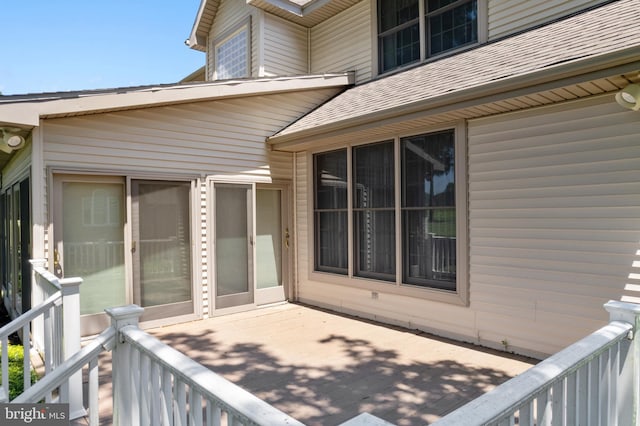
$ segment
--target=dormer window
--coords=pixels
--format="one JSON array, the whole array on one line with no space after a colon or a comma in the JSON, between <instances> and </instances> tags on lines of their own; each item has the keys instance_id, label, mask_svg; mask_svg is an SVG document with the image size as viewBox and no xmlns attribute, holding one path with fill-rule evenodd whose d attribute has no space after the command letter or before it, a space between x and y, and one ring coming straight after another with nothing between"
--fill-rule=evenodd
<instances>
[{"instance_id":1,"label":"dormer window","mask_svg":"<svg viewBox=\"0 0 640 426\"><path fill-rule=\"evenodd\" d=\"M247 23L214 43L214 59L215 69L214 80L220 80L249 77L249 56L250 52L249 45L249 27Z\"/></svg>"},{"instance_id":2,"label":"dormer window","mask_svg":"<svg viewBox=\"0 0 640 426\"><path fill-rule=\"evenodd\" d=\"M447 52L478 41L478 0L378 0L378 29L379 71L382 73Z\"/></svg>"}]
</instances>

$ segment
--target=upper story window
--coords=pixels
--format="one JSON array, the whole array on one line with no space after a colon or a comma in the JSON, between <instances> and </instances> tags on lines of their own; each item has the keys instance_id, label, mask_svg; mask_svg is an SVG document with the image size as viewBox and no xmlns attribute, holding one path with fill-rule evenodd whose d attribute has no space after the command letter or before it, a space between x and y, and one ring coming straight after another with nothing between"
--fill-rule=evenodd
<instances>
[{"instance_id":1,"label":"upper story window","mask_svg":"<svg viewBox=\"0 0 640 426\"><path fill-rule=\"evenodd\" d=\"M379 69L381 73L449 51L478 41L478 0L378 0L378 33Z\"/></svg>"},{"instance_id":2,"label":"upper story window","mask_svg":"<svg viewBox=\"0 0 640 426\"><path fill-rule=\"evenodd\" d=\"M249 77L249 56L250 52L249 45L249 29L248 25L244 25L231 34L214 43L214 54L215 72L214 79L218 80Z\"/></svg>"}]
</instances>

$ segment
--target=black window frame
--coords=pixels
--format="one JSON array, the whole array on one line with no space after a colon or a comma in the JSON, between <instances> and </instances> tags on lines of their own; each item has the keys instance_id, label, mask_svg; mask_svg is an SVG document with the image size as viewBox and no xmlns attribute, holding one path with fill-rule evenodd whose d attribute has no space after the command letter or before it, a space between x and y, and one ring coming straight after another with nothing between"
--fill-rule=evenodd
<instances>
[{"instance_id":1,"label":"black window frame","mask_svg":"<svg viewBox=\"0 0 640 426\"><path fill-rule=\"evenodd\" d=\"M464 47L477 44L479 40L479 12L481 0L377 0L377 25L378 73L382 74L402 68L429 58L440 56ZM400 1L409 1L418 5L417 11L412 9L410 19L401 13L403 9L396 7ZM405 59L407 53L401 50L411 45L416 32L419 43L418 56L413 51L410 59ZM395 61L388 61L394 55L387 50L387 43L395 37ZM384 17L395 14L397 23L393 26L389 26L388 20ZM440 47L435 51L434 42L435 37L440 37ZM445 20L449 24L445 27L441 27ZM406 32L411 28L411 36ZM408 36L411 40L405 40Z\"/></svg>"}]
</instances>

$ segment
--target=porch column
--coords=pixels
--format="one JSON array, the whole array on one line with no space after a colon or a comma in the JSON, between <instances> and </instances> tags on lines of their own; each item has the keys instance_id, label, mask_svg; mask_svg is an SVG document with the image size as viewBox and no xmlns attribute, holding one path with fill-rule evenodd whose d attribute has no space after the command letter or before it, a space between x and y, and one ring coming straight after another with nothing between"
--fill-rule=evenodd
<instances>
[{"instance_id":1,"label":"porch column","mask_svg":"<svg viewBox=\"0 0 640 426\"><path fill-rule=\"evenodd\" d=\"M70 278L59 280L62 295L63 355L65 361L81 350L80 319L80 301L79 286L83 282L82 278ZM82 371L78 371L68 379L68 387L69 415L72 420L87 415L83 403Z\"/></svg>"},{"instance_id":2,"label":"porch column","mask_svg":"<svg viewBox=\"0 0 640 426\"><path fill-rule=\"evenodd\" d=\"M137 426L139 423L139 410L137 396L135 391L137 384L133 382L132 368L138 368L138 366L131 366L130 345L126 344L120 335L120 329L126 326L132 325L137 327L144 309L136 305L128 305L119 307L109 308L104 311L111 317L111 326L115 328L116 332L115 345L112 350L112 389L113 411L113 424L117 426Z\"/></svg>"},{"instance_id":3,"label":"porch column","mask_svg":"<svg viewBox=\"0 0 640 426\"><path fill-rule=\"evenodd\" d=\"M640 425L640 340L637 336L640 329L640 305L636 304L616 301L610 301L603 306L609 313L611 322L616 321L622 321L632 324L634 328L630 336L630 344L624 348L621 348L620 361L620 374L618 378L617 406L618 420L618 425Z\"/></svg>"}]
</instances>

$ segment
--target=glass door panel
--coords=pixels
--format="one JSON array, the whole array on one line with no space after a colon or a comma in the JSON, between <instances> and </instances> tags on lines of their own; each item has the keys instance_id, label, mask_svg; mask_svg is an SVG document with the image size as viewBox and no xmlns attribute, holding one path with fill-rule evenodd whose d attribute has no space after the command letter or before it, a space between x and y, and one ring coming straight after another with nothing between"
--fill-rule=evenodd
<instances>
[{"instance_id":1,"label":"glass door panel","mask_svg":"<svg viewBox=\"0 0 640 426\"><path fill-rule=\"evenodd\" d=\"M146 309L141 320L145 321L193 313L192 288L191 241L190 210L190 182L142 181L133 180L132 185L133 200L132 205L133 239L132 243L134 278L134 302Z\"/></svg>"},{"instance_id":2,"label":"glass door panel","mask_svg":"<svg viewBox=\"0 0 640 426\"><path fill-rule=\"evenodd\" d=\"M127 304L124 251L124 230L125 218L124 209L125 185L121 179L100 179L88 181L78 177L57 177L54 181L55 200L61 200L60 204L55 204L54 225L55 225L54 266L58 274L67 277L80 277L84 280L80 288L80 309L83 316L81 327L83 334L90 334L100 331L108 322L103 312L105 308Z\"/></svg>"},{"instance_id":3,"label":"glass door panel","mask_svg":"<svg viewBox=\"0 0 640 426\"><path fill-rule=\"evenodd\" d=\"M269 288L282 285L282 236L281 195L279 190L256 189L256 207L257 211L256 222L256 249L257 289Z\"/></svg>"},{"instance_id":4,"label":"glass door panel","mask_svg":"<svg viewBox=\"0 0 640 426\"><path fill-rule=\"evenodd\" d=\"M224 308L253 303L253 234L252 230L253 219L252 186L248 185L215 183L214 187L215 197L215 260L216 280L216 308Z\"/></svg>"},{"instance_id":5,"label":"glass door panel","mask_svg":"<svg viewBox=\"0 0 640 426\"><path fill-rule=\"evenodd\" d=\"M289 244L289 231L286 223L286 186L268 185L257 188L256 193L256 304L274 303L285 300L285 283L288 273L287 253Z\"/></svg>"}]
</instances>

